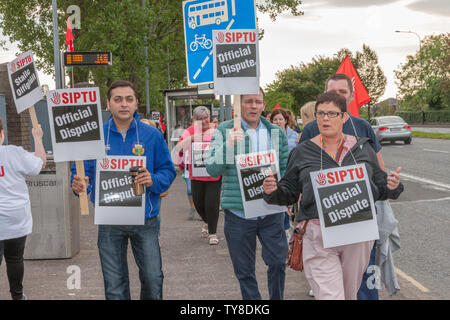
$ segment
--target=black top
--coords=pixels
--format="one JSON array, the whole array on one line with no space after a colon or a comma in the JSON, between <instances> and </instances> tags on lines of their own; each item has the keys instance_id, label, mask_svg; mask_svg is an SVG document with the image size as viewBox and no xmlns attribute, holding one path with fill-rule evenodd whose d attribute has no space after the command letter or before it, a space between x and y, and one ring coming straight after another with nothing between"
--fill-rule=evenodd
<instances>
[{"instance_id":1,"label":"black top","mask_svg":"<svg viewBox=\"0 0 450 320\"><path fill-rule=\"evenodd\" d=\"M278 188L271 195L264 194L265 201L270 204L289 205L296 203L301 192L302 193L298 221L318 218L318 215L310 173L321 169L321 148L313 142L309 140L296 146L291 152L288 160L286 173L283 177L277 184ZM357 137L357 142L353 147L345 156L342 162L341 166L347 166L355 164L352 154L358 164L365 163L367 172L370 182L374 201L388 199L397 199L404 188L401 182L396 190L389 190L387 187L387 174L379 167L376 154L369 142L369 138L361 138ZM326 152L322 152L323 166L323 170L340 167L334 160Z\"/></svg>"}]
</instances>

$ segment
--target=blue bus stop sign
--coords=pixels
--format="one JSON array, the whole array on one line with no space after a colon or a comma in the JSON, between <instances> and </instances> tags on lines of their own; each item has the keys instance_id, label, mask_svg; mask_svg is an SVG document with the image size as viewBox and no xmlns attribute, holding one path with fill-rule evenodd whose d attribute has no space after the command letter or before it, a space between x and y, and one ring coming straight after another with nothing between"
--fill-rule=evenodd
<instances>
[{"instance_id":1,"label":"blue bus stop sign","mask_svg":"<svg viewBox=\"0 0 450 320\"><path fill-rule=\"evenodd\" d=\"M212 30L249 29L256 29L255 3L254 0L191 0L183 2L183 9L185 40L186 59L188 80L189 85L195 85L212 82L214 81L213 68L213 51Z\"/></svg>"}]
</instances>

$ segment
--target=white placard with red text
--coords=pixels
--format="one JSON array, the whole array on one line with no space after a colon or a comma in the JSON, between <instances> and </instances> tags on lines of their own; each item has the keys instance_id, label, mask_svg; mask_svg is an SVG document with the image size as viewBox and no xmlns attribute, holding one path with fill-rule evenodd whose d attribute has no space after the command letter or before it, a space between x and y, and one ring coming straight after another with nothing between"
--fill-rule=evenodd
<instances>
[{"instance_id":1,"label":"white placard with red text","mask_svg":"<svg viewBox=\"0 0 450 320\"><path fill-rule=\"evenodd\" d=\"M335 168L321 171L311 172L310 174L315 196L322 234L323 240L324 248L334 247L378 239L379 235L376 217L376 211L368 175L365 164L364 163L355 165Z\"/></svg>"},{"instance_id":2,"label":"white placard with red text","mask_svg":"<svg viewBox=\"0 0 450 320\"><path fill-rule=\"evenodd\" d=\"M161 115L159 111L152 111L151 116L151 120L153 120L155 122L159 122L160 120Z\"/></svg>"},{"instance_id":3,"label":"white placard with red text","mask_svg":"<svg viewBox=\"0 0 450 320\"><path fill-rule=\"evenodd\" d=\"M132 185L132 179L129 173L130 168L136 166L146 167L146 157L134 156L108 156L103 159L97 161L96 169L95 200L95 224L118 225L143 225L145 221L145 212L146 192L140 196L134 195Z\"/></svg>"},{"instance_id":4,"label":"white placard with red text","mask_svg":"<svg viewBox=\"0 0 450 320\"><path fill-rule=\"evenodd\" d=\"M286 206L272 205L264 201L263 196L264 196L263 183L264 179L269 176L270 170L271 170L277 180L279 180L280 174L277 156L275 150L268 150L270 151L258 152L249 154L237 155L236 158L236 165L238 172L238 177L245 215L246 218L252 218L274 214L286 211Z\"/></svg>"},{"instance_id":5,"label":"white placard with red text","mask_svg":"<svg viewBox=\"0 0 450 320\"><path fill-rule=\"evenodd\" d=\"M17 111L19 113L27 109L43 98L42 91L40 86L38 73L35 65L32 51L27 51L8 64L7 67L10 84Z\"/></svg>"},{"instance_id":6,"label":"white placard with red text","mask_svg":"<svg viewBox=\"0 0 450 320\"><path fill-rule=\"evenodd\" d=\"M214 94L221 94L230 95L239 94L258 94L260 89L259 80L260 75L259 64L258 29L237 29L235 30L213 30L213 52Z\"/></svg>"},{"instance_id":7,"label":"white placard with red text","mask_svg":"<svg viewBox=\"0 0 450 320\"><path fill-rule=\"evenodd\" d=\"M191 166L192 170L191 173L191 177L210 177L206 169L206 165L205 163L210 146L210 142L193 142L191 145L191 152L189 153L191 156Z\"/></svg>"},{"instance_id":8,"label":"white placard with red text","mask_svg":"<svg viewBox=\"0 0 450 320\"><path fill-rule=\"evenodd\" d=\"M54 162L98 159L102 159L106 156L105 149L101 107L99 88L79 88L75 89L61 89L47 92L48 111L54 158Z\"/></svg>"}]
</instances>

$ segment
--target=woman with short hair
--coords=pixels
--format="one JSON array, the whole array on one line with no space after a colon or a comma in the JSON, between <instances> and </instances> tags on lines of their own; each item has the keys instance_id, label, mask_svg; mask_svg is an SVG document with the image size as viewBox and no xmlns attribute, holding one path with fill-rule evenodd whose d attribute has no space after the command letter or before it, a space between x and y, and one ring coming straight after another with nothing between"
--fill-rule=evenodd
<instances>
[{"instance_id":1,"label":"woman with short hair","mask_svg":"<svg viewBox=\"0 0 450 320\"><path fill-rule=\"evenodd\" d=\"M221 181L221 177L201 176L193 176L192 153L189 151L190 155L189 168L189 173L191 181L192 197L197 212L205 223L202 229L202 237L208 238L210 245L217 245L219 241L216 234L219 215L220 203ZM179 155L183 157L183 153L191 150L193 142L203 142L210 143L217 125L210 122L210 110L204 106L198 106L193 111L194 124L185 130L178 143L182 150Z\"/></svg>"},{"instance_id":2,"label":"woman with short hair","mask_svg":"<svg viewBox=\"0 0 450 320\"><path fill-rule=\"evenodd\" d=\"M302 193L299 216L302 226L308 221L303 239L303 263L306 277L317 299L345 299L355 300L365 271L368 265L370 256L374 241L367 241L334 247L324 248L323 239L312 181L310 173L335 168L350 166L357 164L365 164L374 201L389 199L397 199L403 190L399 175L401 168L390 172L389 177L379 166L376 154L370 144L368 139L343 134L342 130L347 109L346 99L335 92L328 92L319 96L315 105L316 117L320 134L313 138L298 145L292 152L288 161L286 174L278 183L273 176L266 178L263 184L265 201L270 204L287 205L294 203L298 200L299 194ZM345 190L346 186L342 184L335 187Z\"/></svg>"}]
</instances>

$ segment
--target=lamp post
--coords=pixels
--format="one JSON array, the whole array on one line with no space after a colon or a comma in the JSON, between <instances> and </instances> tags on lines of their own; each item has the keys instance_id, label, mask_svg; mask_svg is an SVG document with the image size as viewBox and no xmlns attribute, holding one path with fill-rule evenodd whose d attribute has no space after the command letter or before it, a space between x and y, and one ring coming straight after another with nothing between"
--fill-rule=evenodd
<instances>
[{"instance_id":1,"label":"lamp post","mask_svg":"<svg viewBox=\"0 0 450 320\"><path fill-rule=\"evenodd\" d=\"M399 33L408 33L413 34L417 36L419 41L419 55L421 51L421 39L419 35L415 32L411 31L403 31L397 30L394 32ZM421 98L421 102L422 120L422 124L424 124L425 120L425 116L424 107L423 98ZM423 69L422 61L420 59L421 68ZM422 78L422 85L424 88L424 81Z\"/></svg>"},{"instance_id":2,"label":"lamp post","mask_svg":"<svg viewBox=\"0 0 450 320\"><path fill-rule=\"evenodd\" d=\"M61 71L61 66L59 46L58 29L58 25L57 4L57 0L52 0L52 11L53 31L54 55L55 77L55 88L58 89L62 88L61 83L62 85L61 76L62 78Z\"/></svg>"}]
</instances>

